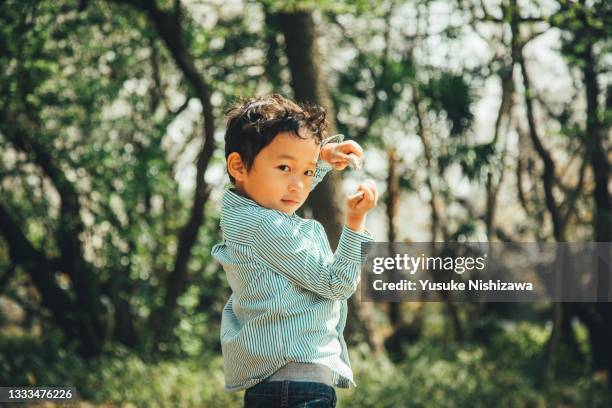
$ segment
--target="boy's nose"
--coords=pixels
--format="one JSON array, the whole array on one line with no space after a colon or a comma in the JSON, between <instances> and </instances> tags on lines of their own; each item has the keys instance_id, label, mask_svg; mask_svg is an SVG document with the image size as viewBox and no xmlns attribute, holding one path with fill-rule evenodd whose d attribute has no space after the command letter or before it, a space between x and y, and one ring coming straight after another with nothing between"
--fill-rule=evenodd
<instances>
[{"instance_id":1,"label":"boy's nose","mask_svg":"<svg viewBox=\"0 0 612 408\"><path fill-rule=\"evenodd\" d=\"M294 178L290 180L289 187L290 191L300 191L304 188L304 184L303 181L298 178Z\"/></svg>"}]
</instances>

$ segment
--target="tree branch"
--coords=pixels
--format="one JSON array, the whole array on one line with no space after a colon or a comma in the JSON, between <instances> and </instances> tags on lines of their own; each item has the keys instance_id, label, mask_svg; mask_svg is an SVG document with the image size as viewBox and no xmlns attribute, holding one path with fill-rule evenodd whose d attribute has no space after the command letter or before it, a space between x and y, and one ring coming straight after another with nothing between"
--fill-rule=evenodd
<instances>
[{"instance_id":1,"label":"tree branch","mask_svg":"<svg viewBox=\"0 0 612 408\"><path fill-rule=\"evenodd\" d=\"M214 117L209 88L196 67L192 56L183 41L181 25L180 1L176 0L174 4L174 12L163 11L158 7L155 0L130 0L131 5L146 12L176 63L202 104L204 124L203 139L202 147L198 155L196 166L196 183L192 207L188 221L179 234L179 241L173 270L168 276L164 284L166 289L163 305L151 314L149 321L154 328L156 341L166 337L171 330L174 310L176 307L178 298L186 288L188 271L187 267L191 256L191 250L196 241L198 232L204 218L204 206L210 194L210 187L205 183L204 175L215 149L214 130Z\"/></svg>"}]
</instances>

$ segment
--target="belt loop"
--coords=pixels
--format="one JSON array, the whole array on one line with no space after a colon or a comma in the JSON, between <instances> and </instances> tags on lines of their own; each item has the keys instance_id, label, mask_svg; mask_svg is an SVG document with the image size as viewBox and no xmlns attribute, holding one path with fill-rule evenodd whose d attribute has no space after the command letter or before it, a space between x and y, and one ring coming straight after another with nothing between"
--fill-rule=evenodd
<instances>
[{"instance_id":1,"label":"belt loop","mask_svg":"<svg viewBox=\"0 0 612 408\"><path fill-rule=\"evenodd\" d=\"M290 381L286 380L282 382L281 397L281 405L279 405L283 408L288 408L289 404L288 403L289 395L289 390L288 390Z\"/></svg>"}]
</instances>

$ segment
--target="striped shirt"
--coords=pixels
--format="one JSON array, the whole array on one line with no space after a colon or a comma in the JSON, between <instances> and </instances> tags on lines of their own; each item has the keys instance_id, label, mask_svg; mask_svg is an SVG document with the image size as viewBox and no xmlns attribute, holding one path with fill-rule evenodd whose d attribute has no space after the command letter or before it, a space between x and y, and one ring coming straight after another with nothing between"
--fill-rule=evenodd
<instances>
[{"instance_id":1,"label":"striped shirt","mask_svg":"<svg viewBox=\"0 0 612 408\"><path fill-rule=\"evenodd\" d=\"M232 293L223 310L221 326L221 338L226 391L237 391L249 388L264 380L289 362L316 363L332 369L333 385L344 389L355 385L343 335L347 314L347 300L355 291L360 279L359 273L362 261L361 244L373 240L368 232L356 233L344 225L336 252L332 252L322 225L316 221L262 207L255 202L228 189L222 198L221 225L223 242L212 247L212 255L224 268ZM313 179L313 188L332 167L320 160Z\"/></svg>"}]
</instances>

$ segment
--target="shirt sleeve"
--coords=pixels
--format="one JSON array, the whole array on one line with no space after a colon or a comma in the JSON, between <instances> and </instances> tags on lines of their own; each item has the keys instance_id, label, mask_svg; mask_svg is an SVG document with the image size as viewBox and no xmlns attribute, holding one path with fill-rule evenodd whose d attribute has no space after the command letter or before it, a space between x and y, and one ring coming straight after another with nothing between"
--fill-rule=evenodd
<instances>
[{"instance_id":1,"label":"shirt sleeve","mask_svg":"<svg viewBox=\"0 0 612 408\"><path fill-rule=\"evenodd\" d=\"M317 164L311 187L311 191L320 183L325 176L332 168L330 164L324 161L319 158ZM336 134L327 138L322 141L321 146L323 146L328 143L339 143L343 141L344 135L340 134Z\"/></svg>"},{"instance_id":2,"label":"shirt sleeve","mask_svg":"<svg viewBox=\"0 0 612 408\"><path fill-rule=\"evenodd\" d=\"M316 293L325 298L337 300L348 299L355 291L360 280L360 269L365 257L361 251L361 244L373 241L373 237L367 232L359 234L344 226L336 252L332 254L324 232L320 224L305 223L298 228L293 220L281 214L264 219L254 236L254 250L264 264L285 277L294 284Z\"/></svg>"}]
</instances>

